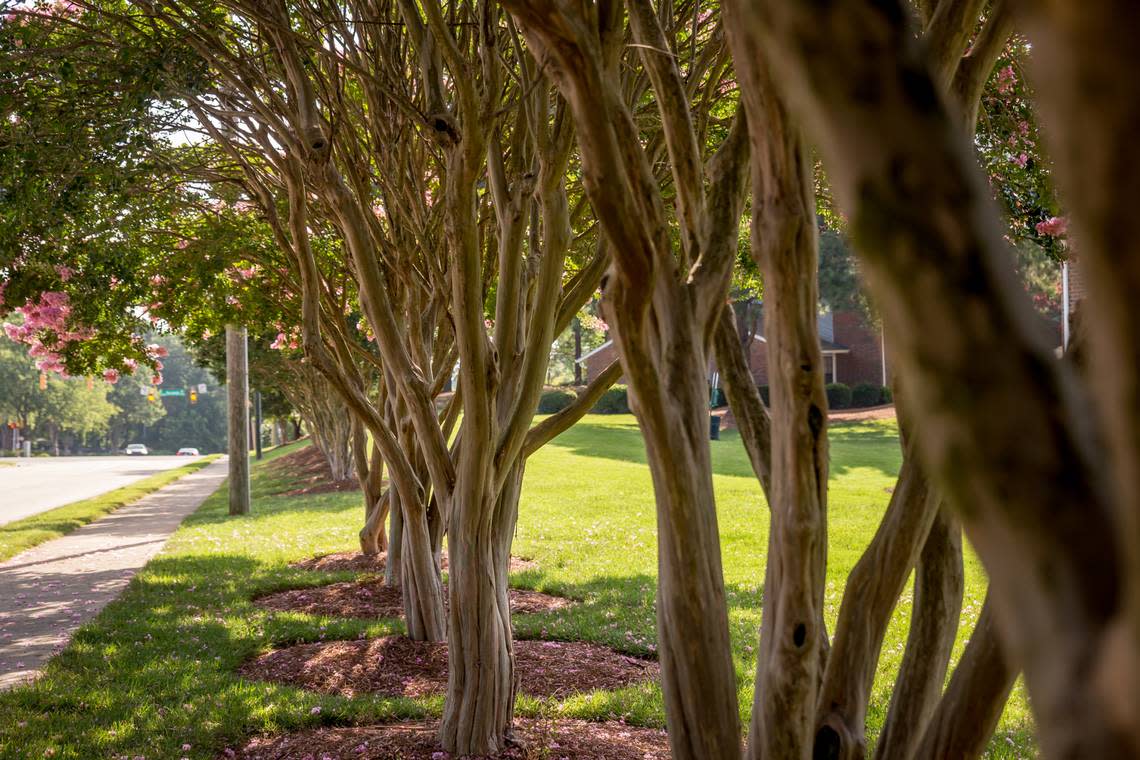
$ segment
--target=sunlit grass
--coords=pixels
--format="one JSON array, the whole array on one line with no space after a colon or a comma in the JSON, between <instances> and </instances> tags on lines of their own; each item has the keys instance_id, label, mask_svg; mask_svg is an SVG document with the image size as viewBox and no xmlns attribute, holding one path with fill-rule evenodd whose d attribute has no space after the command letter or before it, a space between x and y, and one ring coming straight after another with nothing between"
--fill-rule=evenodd
<instances>
[{"instance_id":1,"label":"sunlit grass","mask_svg":"<svg viewBox=\"0 0 1140 760\"><path fill-rule=\"evenodd\" d=\"M51 664L41 682L0 696L0 757L40 757L51 747L58 757L209 757L255 733L285 731L318 724L344 724L441 713L442 699L328 698L290 687L241 681L232 672L244 659L277 645L401 632L400 621L340 620L294 613L266 613L248 602L252 596L280 588L349 579L351 574L321 574L290 569L286 563L316 554L354 549L363 509L358 493L332 493L288 498L289 474L261 464L253 467L254 509L248 517L229 517L223 489L186 521L164 550L132 583L126 595L75 636L72 646ZM656 565L654 502L641 439L631 416L590 416L532 457L527 468L514 554L535 559L539 567L514 574L514 584L572 597L580 604L547 615L515 617L517 636L590 640L640 656L655 652L654 596ZM768 512L735 432L712 444L719 520L742 717L746 724L751 698L768 527ZM828 623L833 628L846 577L878 525L901 461L893 421L833 425L831 452ZM664 723L661 693L654 684L557 700L518 699L519 715L560 715L598 719L623 717L631 723L658 726ZM908 586L888 634L869 716L873 736L884 719L907 631L911 594ZM992 757L1031 757L1036 754L1026 697L1019 685L988 754ZM984 598L985 578L975 558L967 558L967 613L959 637L959 653Z\"/></svg>"},{"instance_id":2,"label":"sunlit grass","mask_svg":"<svg viewBox=\"0 0 1140 760\"><path fill-rule=\"evenodd\" d=\"M125 486L94 497L69 504L0 526L0 562L44 542L63 536L180 478L204 467L219 456L210 455L195 460L186 465L160 472Z\"/></svg>"}]
</instances>

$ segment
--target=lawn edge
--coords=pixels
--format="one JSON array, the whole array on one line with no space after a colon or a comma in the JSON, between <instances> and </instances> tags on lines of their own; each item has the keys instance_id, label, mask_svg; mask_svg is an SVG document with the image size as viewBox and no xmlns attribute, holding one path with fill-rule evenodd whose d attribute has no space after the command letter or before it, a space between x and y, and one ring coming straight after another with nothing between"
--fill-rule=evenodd
<instances>
[{"instance_id":1,"label":"lawn edge","mask_svg":"<svg viewBox=\"0 0 1140 760\"><path fill-rule=\"evenodd\" d=\"M87 499L77 501L0 526L0 562L4 562L34 547L63 536L133 503L154 492L208 466L219 458L221 454L212 454L197 459L184 465L157 473L130 484ZM67 529L53 532L27 544L8 543L4 535L35 529L39 523L50 523L61 518L73 522Z\"/></svg>"}]
</instances>

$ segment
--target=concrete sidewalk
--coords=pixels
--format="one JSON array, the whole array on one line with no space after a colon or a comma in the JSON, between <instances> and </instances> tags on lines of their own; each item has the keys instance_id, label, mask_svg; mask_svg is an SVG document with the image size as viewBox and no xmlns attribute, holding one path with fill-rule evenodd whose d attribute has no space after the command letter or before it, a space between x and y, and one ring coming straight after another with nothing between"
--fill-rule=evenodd
<instances>
[{"instance_id":1,"label":"concrete sidewalk","mask_svg":"<svg viewBox=\"0 0 1140 760\"><path fill-rule=\"evenodd\" d=\"M74 630L91 619L120 594L133 575L163 547L170 534L220 486L228 473L224 458L145 497L67 535L34 548L0 564L0 690L35 678L43 664L66 644Z\"/></svg>"}]
</instances>

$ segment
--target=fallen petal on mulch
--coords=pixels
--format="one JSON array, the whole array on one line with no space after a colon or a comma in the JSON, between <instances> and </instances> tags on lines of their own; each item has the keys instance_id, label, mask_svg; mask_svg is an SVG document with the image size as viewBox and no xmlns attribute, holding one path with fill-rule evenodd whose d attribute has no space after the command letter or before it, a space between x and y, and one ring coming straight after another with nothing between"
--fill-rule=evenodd
<instances>
[{"instance_id":1,"label":"fallen petal on mulch","mask_svg":"<svg viewBox=\"0 0 1140 760\"><path fill-rule=\"evenodd\" d=\"M255 680L283 682L314 691L352 696L361 693L374 693L390 696L421 697L445 692L447 684L447 644L416 642L402 636L390 636L377 639L303 644L276 650L246 662L239 669L240 675ZM514 644L520 692L532 696L562 699L574 693L613 689L659 679L658 663L624 655L602 646L581 642L516 640Z\"/></svg>"},{"instance_id":2,"label":"fallen petal on mulch","mask_svg":"<svg viewBox=\"0 0 1140 760\"><path fill-rule=\"evenodd\" d=\"M456 756L442 751L437 740L438 723L403 722L377 726L342 728L323 728L276 736L254 738L232 756L244 760L301 760L305 758L339 760L451 760ZM494 756L494 760L670 760L666 733L661 730L628 726L617 722L588 722L568 719L552 720L515 719L514 725L516 737L523 744Z\"/></svg>"},{"instance_id":3,"label":"fallen petal on mulch","mask_svg":"<svg viewBox=\"0 0 1140 760\"><path fill-rule=\"evenodd\" d=\"M288 566L297 569L319 571L354 571L381 572L385 570L387 557L385 552L378 555L366 555L360 552L337 552L318 556L292 563ZM511 556L509 572L519 572L536 569L538 565L532 560ZM448 570L448 555L444 553L441 558L442 570Z\"/></svg>"},{"instance_id":4,"label":"fallen petal on mulch","mask_svg":"<svg viewBox=\"0 0 1140 760\"><path fill-rule=\"evenodd\" d=\"M254 602L258 607L278 611L290 611L337 617L368 618L402 617L402 593L398 587L390 587L377 580L363 581L335 583L317 587L287 590L256 598ZM561 609L571 605L571 600L530 590L509 589L511 611L516 614L534 614ZM447 604L447 589L444 583L444 603Z\"/></svg>"},{"instance_id":5,"label":"fallen petal on mulch","mask_svg":"<svg viewBox=\"0 0 1140 760\"><path fill-rule=\"evenodd\" d=\"M324 456L316 446L308 446L296 452L279 458L269 463L268 468L274 474L289 477L294 487L280 493L284 495L295 496L331 492L338 492L360 490L359 481L354 478L339 481L333 480L332 473Z\"/></svg>"}]
</instances>

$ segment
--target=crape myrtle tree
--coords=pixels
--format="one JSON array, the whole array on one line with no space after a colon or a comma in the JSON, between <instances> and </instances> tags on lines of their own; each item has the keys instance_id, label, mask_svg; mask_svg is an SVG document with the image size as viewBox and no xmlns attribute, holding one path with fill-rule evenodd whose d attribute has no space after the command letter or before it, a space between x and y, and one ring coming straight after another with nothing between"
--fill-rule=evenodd
<instances>
[{"instance_id":1,"label":"crape myrtle tree","mask_svg":"<svg viewBox=\"0 0 1140 760\"><path fill-rule=\"evenodd\" d=\"M315 445L327 461L334 480L340 481L369 476L366 459L364 473L358 473L352 450L352 415L324 378L300 357L300 290L266 223L257 216L255 203L201 196L169 225L174 241L165 259L152 270L149 279L153 289L149 313L181 331L196 355L220 378L225 378L225 324L244 324L248 328L250 376L253 386L282 393L304 421ZM351 295L342 289L326 293L324 316L331 329L356 346L353 361L366 374L368 350L353 323L359 319L350 306ZM187 149L185 158L190 167L199 168L204 164L196 149ZM217 183L232 196L235 190Z\"/></svg>"},{"instance_id":2,"label":"crape myrtle tree","mask_svg":"<svg viewBox=\"0 0 1140 760\"><path fill-rule=\"evenodd\" d=\"M1137 82L1124 74L1138 63L1132 35L1140 18L1129 3L1023 5L1045 132L1051 139L1061 193L1072 212L1073 233L1090 279L1088 320L1090 352L1087 374L1053 356L1052 346L1033 330L1030 304L1016 281L994 208L963 130L961 104L939 92L939 58L914 37L905 8L896 3L839 2L823 7L775 0L750 4L745 30L766 48L780 89L818 145L841 207L846 211L873 296L892 335L915 420L913 435L922 460L958 515L990 576L992 614L1002 649L1024 673L1046 757L1136 757L1139 717L1133 698L1137 677L1135 504L1136 361L1133 323L1121 306L1135 281L1133 245L1117 223L1135 189ZM972 684L983 692L994 684L988 676ZM836 735L819 735L824 748L835 746ZM944 701L956 692L953 679Z\"/></svg>"},{"instance_id":3,"label":"crape myrtle tree","mask_svg":"<svg viewBox=\"0 0 1140 760\"><path fill-rule=\"evenodd\" d=\"M409 633L417 638L449 640L450 679L441 738L446 749L464 753L496 751L508 740L514 699L513 659L507 598L507 569L525 457L584 413L617 370L608 373L568 411L532 429L553 338L594 292L603 267L589 264L567 279L564 266L573 241L567 186L572 120L540 70L527 56L495 2L457 6L446 18L435 4L230 4L224 10L181 2L132 10L125 22L164 24L193 46L212 71L212 85L183 93L200 126L244 173L249 190L299 275L302 295L302 341L307 357L327 377L370 433L392 480L389 502L403 514L402 585ZM320 300L327 282L314 259L311 230L322 223L337 230L362 312L375 339L385 389L383 406L370 399L325 339ZM462 426L449 445L446 418L432 401L458 358ZM446 525L450 556L449 623L444 624L438 565L439 529ZM590 254L604 265L605 247Z\"/></svg>"},{"instance_id":4,"label":"crape myrtle tree","mask_svg":"<svg viewBox=\"0 0 1140 760\"><path fill-rule=\"evenodd\" d=\"M658 648L673 757L727 757L739 755L740 732L707 437L707 372L710 338L724 307L735 257L744 195L748 139L742 110L730 110L716 150L706 151L707 114L691 108L699 93L721 89L724 68L701 71L693 58L688 82L671 54L683 33L696 45L699 32L680 21L695 12L659 15L647 1L629 3L629 24L637 54L651 82L653 99L659 111L674 195L671 214L620 86L619 71L627 38L622 4L533 3L513 0L505 3L520 26L536 59L552 73L575 118L585 189L615 257L604 289L605 313L631 392L631 404L643 432L656 494L658 521ZM695 13L696 20L723 50L723 34L707 14Z\"/></svg>"},{"instance_id":5,"label":"crape myrtle tree","mask_svg":"<svg viewBox=\"0 0 1140 760\"><path fill-rule=\"evenodd\" d=\"M704 378L706 351L715 332L719 361L751 460L771 504L772 535L765 581L764 617L747 754L753 757L818 756L855 757L864 754L866 708L885 629L904 583L918 562L916 615L890 721L897 735L878 747L883 757L910 757L921 740L923 757L978 755L995 724L1015 675L998 644L987 604L965 658L941 704L939 698L961 607L961 549L954 520L940 510L941 496L929 487L916 458L908 456L882 526L850 580L835 638L829 641L822 620L826 537L826 412L818 350L814 191L807 145L790 118L759 43L740 4L727 5L728 30L748 126L752 170L753 254L763 275L772 378L771 417L750 379L728 309L685 315L700 338L683 347L692 364L671 360L667 373L651 371L673 323L656 310L682 311L657 292L677 287L669 272L682 272L681 289L696 288L704 273L685 248L685 218L706 189L684 131L686 103L660 74L653 87L678 128L670 145L681 245L647 244L666 225L644 173L607 65L606 44L622 21L620 4L536 4L507 1L535 54L551 71L575 114L588 191L604 230L619 251L607 290L610 318L650 454L659 510L659 634L670 739L675 757L731 757L740 752L734 693L707 675L728 657L717 601L722 592L711 490L699 491L708 469L703 416L673 385L683 373L693 385ZM922 33L963 137L972 132L982 88L1011 31L1011 17L1005 4L947 2L930 9ZM646 67L681 78L664 53L679 48L663 31L676 28L666 12L658 16L647 3L629 2L630 28ZM712 532L670 530L679 513L690 520L703 516ZM696 623L669 597L683 584L699 619ZM636 339L638 320L652 318L651 349ZM722 178L713 165L708 184L710 199ZM660 433L671 417L688 433ZM670 473L688 472L684 485L671 481ZM706 670L700 679L686 657ZM677 445L682 439L694 443L690 452ZM658 407L663 389L669 403Z\"/></svg>"}]
</instances>

